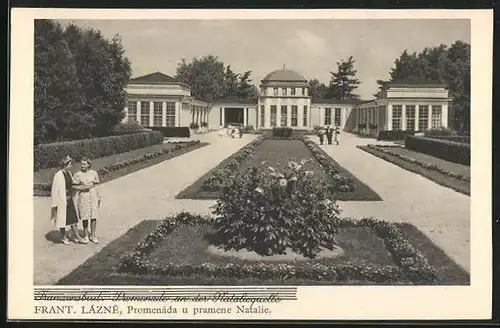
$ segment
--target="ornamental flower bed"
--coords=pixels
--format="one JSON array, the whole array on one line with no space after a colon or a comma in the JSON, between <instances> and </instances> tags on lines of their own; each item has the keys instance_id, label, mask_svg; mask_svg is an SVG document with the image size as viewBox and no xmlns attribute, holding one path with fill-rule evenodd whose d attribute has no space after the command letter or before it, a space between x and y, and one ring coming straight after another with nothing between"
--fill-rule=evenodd
<instances>
[{"instance_id":1,"label":"ornamental flower bed","mask_svg":"<svg viewBox=\"0 0 500 328\"><path fill-rule=\"evenodd\" d=\"M341 211L324 181L305 169L308 160L297 162L290 161L284 169L251 167L243 175L234 178L223 189L220 197L213 208L214 217L205 217L184 212L164 220L129 252L123 255L117 268L117 272L133 274L180 276L202 275L208 277L226 277L247 279L307 279L319 281L353 281L383 283L395 283L436 284L440 281L436 272L418 250L414 248L394 224L371 218L358 220L340 218ZM179 262L150 260L148 256L176 229L188 225L206 225L212 229L202 237L210 245L231 253L243 250L254 252L261 256L262 261L232 261L228 263L198 262L191 263L188 255ZM381 237L394 265L374 263L354 257L347 262L331 262L316 257L324 249L342 248L336 237L341 232L352 228L372 230L377 239ZM302 255L306 260L275 263L265 263L265 257L289 252ZM386 259L384 254L377 259ZM337 188L330 181L331 188ZM357 239L358 243L365 240Z\"/></svg>"},{"instance_id":2,"label":"ornamental flower bed","mask_svg":"<svg viewBox=\"0 0 500 328\"><path fill-rule=\"evenodd\" d=\"M213 191L218 191L227 184L227 181L235 177L238 172L238 168L242 162L252 156L252 155L265 138L259 137L232 155L216 168L213 174L211 174L208 178L204 180L203 185L203 189Z\"/></svg>"},{"instance_id":3,"label":"ornamental flower bed","mask_svg":"<svg viewBox=\"0 0 500 328\"><path fill-rule=\"evenodd\" d=\"M394 156L403 160L420 166L427 169L436 171L452 178L464 181L470 182L470 177L465 176L448 171L431 163L422 162L408 156L390 151L391 148L399 147L401 146L381 145L371 145L371 144L366 146L370 148L392 156Z\"/></svg>"},{"instance_id":4,"label":"ornamental flower bed","mask_svg":"<svg viewBox=\"0 0 500 328\"><path fill-rule=\"evenodd\" d=\"M148 260L148 254L154 250L167 235L183 225L205 225L215 223L213 218L183 212L175 216L164 219L157 227L135 246L133 250L123 255L116 270L120 273L138 275L164 275L182 277L188 277L194 275L206 275L207 279L211 277L225 277L243 279L306 279L320 281L337 282L348 281L369 282L389 284L398 284L405 282L416 284L434 285L440 283L440 279L424 257L408 241L394 224L371 218L366 218L361 220L343 219L339 228L368 227L374 230L384 241L395 262L395 266L356 261L335 265L327 265L320 263L275 263L251 262L243 264L239 263L227 263L223 265L208 262L192 265L188 263L159 265Z\"/></svg>"},{"instance_id":5,"label":"ornamental flower bed","mask_svg":"<svg viewBox=\"0 0 500 328\"><path fill-rule=\"evenodd\" d=\"M326 154L322 149L318 147L316 143L311 140L307 138L302 138L303 142L308 148L316 159L318 161L332 181L335 187L336 188L331 190L334 192L346 193L355 191L355 184L353 180L349 178L344 176L334 163L332 161L331 157Z\"/></svg>"},{"instance_id":6,"label":"ornamental flower bed","mask_svg":"<svg viewBox=\"0 0 500 328\"><path fill-rule=\"evenodd\" d=\"M96 170L101 180L102 181L106 180L107 176L111 173L127 167L163 156L165 156L168 158L176 156L176 153L198 146L202 143L198 140L194 141L184 142L172 142L173 147L150 153L134 158L129 159L124 161L114 162ZM40 194L44 195L50 193L51 187L51 183L35 183L34 188L35 194Z\"/></svg>"}]
</instances>

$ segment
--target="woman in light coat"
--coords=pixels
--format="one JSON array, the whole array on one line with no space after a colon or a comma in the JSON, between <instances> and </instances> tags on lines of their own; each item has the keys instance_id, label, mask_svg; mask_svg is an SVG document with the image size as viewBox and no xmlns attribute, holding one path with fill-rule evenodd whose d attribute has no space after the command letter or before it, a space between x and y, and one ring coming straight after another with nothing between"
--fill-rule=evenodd
<instances>
[{"instance_id":1,"label":"woman in light coat","mask_svg":"<svg viewBox=\"0 0 500 328\"><path fill-rule=\"evenodd\" d=\"M61 242L64 244L70 244L69 240L67 236L67 227L69 226L74 235L74 241L78 243L86 243L79 234L77 226L78 218L74 203L73 180L70 170L72 164L72 160L68 155L60 162L60 169L54 176L51 191L52 204L51 219L56 227L59 228L61 235Z\"/></svg>"}]
</instances>

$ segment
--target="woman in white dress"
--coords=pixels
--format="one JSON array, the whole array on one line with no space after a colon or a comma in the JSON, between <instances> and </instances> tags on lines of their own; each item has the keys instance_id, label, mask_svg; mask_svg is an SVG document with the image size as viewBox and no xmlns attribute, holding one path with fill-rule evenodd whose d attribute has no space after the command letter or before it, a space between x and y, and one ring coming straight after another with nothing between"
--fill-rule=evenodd
<instances>
[{"instance_id":1,"label":"woman in white dress","mask_svg":"<svg viewBox=\"0 0 500 328\"><path fill-rule=\"evenodd\" d=\"M98 243L98 240L96 236L96 224L99 217L99 209L102 198L101 197L98 188L99 182L100 184L98 173L91 169L91 161L87 158L83 158L81 161L81 170L74 174L74 189L77 189L75 200L76 198L76 205L79 217L82 221L84 232L84 240L88 242L88 239L94 243ZM89 220L90 222L90 235L89 232Z\"/></svg>"}]
</instances>

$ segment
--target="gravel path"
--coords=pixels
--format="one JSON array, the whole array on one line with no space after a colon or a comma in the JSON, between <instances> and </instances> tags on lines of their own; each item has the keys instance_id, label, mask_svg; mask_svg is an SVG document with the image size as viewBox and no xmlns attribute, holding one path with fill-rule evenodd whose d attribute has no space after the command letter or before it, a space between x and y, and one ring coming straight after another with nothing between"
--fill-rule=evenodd
<instances>
[{"instance_id":1,"label":"gravel path","mask_svg":"<svg viewBox=\"0 0 500 328\"><path fill-rule=\"evenodd\" d=\"M129 229L144 219L153 219L167 216L185 210L200 213L206 213L214 201L174 200L175 195L198 179L209 170L257 137L253 135L246 135L241 139L219 138L216 132L203 135L197 135L196 139L211 143L209 145L106 183L101 186L101 192L103 199L101 210L102 219L98 223L98 230L99 244L77 245L78 244L67 245L52 243L60 237L48 220L51 202L49 197L34 197L34 283L39 285L55 283L89 258L101 250L107 244L123 234Z\"/></svg>"},{"instance_id":2,"label":"gravel path","mask_svg":"<svg viewBox=\"0 0 500 328\"><path fill-rule=\"evenodd\" d=\"M382 197L383 202L338 202L343 210L343 216L358 217L367 217L371 216L390 221L408 222L416 226L441 248L458 264L470 273L470 197L439 185L419 175L410 172L359 149L355 145L377 144L378 142L374 139L359 138L353 134L342 133L340 146L332 145L322 146L325 151L341 165L370 187ZM316 143L318 138L311 137Z\"/></svg>"},{"instance_id":3,"label":"gravel path","mask_svg":"<svg viewBox=\"0 0 500 328\"><path fill-rule=\"evenodd\" d=\"M55 283L115 239L144 219L158 219L184 210L196 213L210 214L210 208L215 202L211 200L182 200L174 198L176 194L194 182L209 170L258 136L244 135L243 139L219 138L217 131L202 135L197 135L196 138L210 143L209 145L115 180L106 183L101 186L101 192L104 198L102 206L102 219L98 224L99 244L79 245L74 244L67 246L50 242L58 238L58 233L54 231L48 220L48 215L50 208L50 199L45 197L34 197L34 283L50 285ZM470 272L469 214L470 197L461 194L440 186L418 175L414 174L356 148L355 145L375 143L373 139L363 139L343 132L340 146L323 146L326 152L349 171L376 191L383 198L383 202L340 202L344 216L359 217L372 216L391 221L405 221L414 224L461 266Z\"/></svg>"}]
</instances>

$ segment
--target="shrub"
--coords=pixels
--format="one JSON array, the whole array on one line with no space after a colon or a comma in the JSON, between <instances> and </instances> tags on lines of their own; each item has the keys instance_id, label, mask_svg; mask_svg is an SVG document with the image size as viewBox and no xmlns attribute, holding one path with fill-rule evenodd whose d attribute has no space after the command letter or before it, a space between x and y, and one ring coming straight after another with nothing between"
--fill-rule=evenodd
<instances>
[{"instance_id":1,"label":"shrub","mask_svg":"<svg viewBox=\"0 0 500 328\"><path fill-rule=\"evenodd\" d=\"M207 128L208 127L208 123L206 122L202 122L200 126L203 128Z\"/></svg>"},{"instance_id":2,"label":"shrub","mask_svg":"<svg viewBox=\"0 0 500 328\"><path fill-rule=\"evenodd\" d=\"M427 130L424 131L424 136L428 137L435 136L456 136L458 135L456 132L449 128L444 127L440 127L440 128L431 129Z\"/></svg>"},{"instance_id":3,"label":"shrub","mask_svg":"<svg viewBox=\"0 0 500 328\"><path fill-rule=\"evenodd\" d=\"M195 130L199 129L199 127L200 127L198 123L190 123L190 129Z\"/></svg>"},{"instance_id":4,"label":"shrub","mask_svg":"<svg viewBox=\"0 0 500 328\"><path fill-rule=\"evenodd\" d=\"M405 139L405 147L408 149L434 156L449 161L470 166L470 145L466 143L462 143L451 141L432 138L413 136L407 136Z\"/></svg>"},{"instance_id":5,"label":"shrub","mask_svg":"<svg viewBox=\"0 0 500 328\"><path fill-rule=\"evenodd\" d=\"M159 132L144 132L142 133L128 134L117 136L61 142L46 144L41 144L34 147L34 164L35 170L38 170L58 166L61 159L68 155L77 161L83 157L87 157L93 159L129 151L135 149L142 148L153 145L163 143L163 135Z\"/></svg>"},{"instance_id":6,"label":"shrub","mask_svg":"<svg viewBox=\"0 0 500 328\"><path fill-rule=\"evenodd\" d=\"M189 127L152 127L150 128L154 131L160 131L163 135L165 137L184 137L189 138L190 136L190 131Z\"/></svg>"},{"instance_id":7,"label":"shrub","mask_svg":"<svg viewBox=\"0 0 500 328\"><path fill-rule=\"evenodd\" d=\"M253 125L246 125L248 126L244 126L242 129L243 133L250 133L255 131L255 127L254 129Z\"/></svg>"},{"instance_id":8,"label":"shrub","mask_svg":"<svg viewBox=\"0 0 500 328\"><path fill-rule=\"evenodd\" d=\"M272 132L272 136L275 137L287 138L291 137L293 132L292 128L288 127L274 127Z\"/></svg>"},{"instance_id":9,"label":"shrub","mask_svg":"<svg viewBox=\"0 0 500 328\"><path fill-rule=\"evenodd\" d=\"M405 130L382 130L378 132L377 139L378 140L392 141L399 140L404 140L406 136L415 134L415 131Z\"/></svg>"},{"instance_id":10,"label":"shrub","mask_svg":"<svg viewBox=\"0 0 500 328\"><path fill-rule=\"evenodd\" d=\"M336 165L332 161L331 157L329 156L315 143L309 139L305 138L302 138L303 142L323 168L332 182L328 184L328 188L330 192L334 194L337 193L355 192L355 184L353 180L347 177L345 177Z\"/></svg>"},{"instance_id":11,"label":"shrub","mask_svg":"<svg viewBox=\"0 0 500 328\"><path fill-rule=\"evenodd\" d=\"M313 176L311 172L305 170L303 166L308 161L304 160L299 163L291 161L283 172L278 172L275 168L269 167L269 173L257 167L249 168L243 176L232 179L231 183L222 189L221 196L214 207L215 220L214 227L216 231L209 239L213 244L234 250L247 249L262 255L283 254L289 249L310 258L314 258L324 246L331 249L334 243L334 237L337 231L336 222L339 218L340 210L335 201L329 199L330 194L323 181Z\"/></svg>"},{"instance_id":12,"label":"shrub","mask_svg":"<svg viewBox=\"0 0 500 328\"><path fill-rule=\"evenodd\" d=\"M133 120L117 124L112 130L112 134L115 135L119 135L137 133L141 132L150 131L150 129L147 129L140 125L137 121Z\"/></svg>"}]
</instances>

